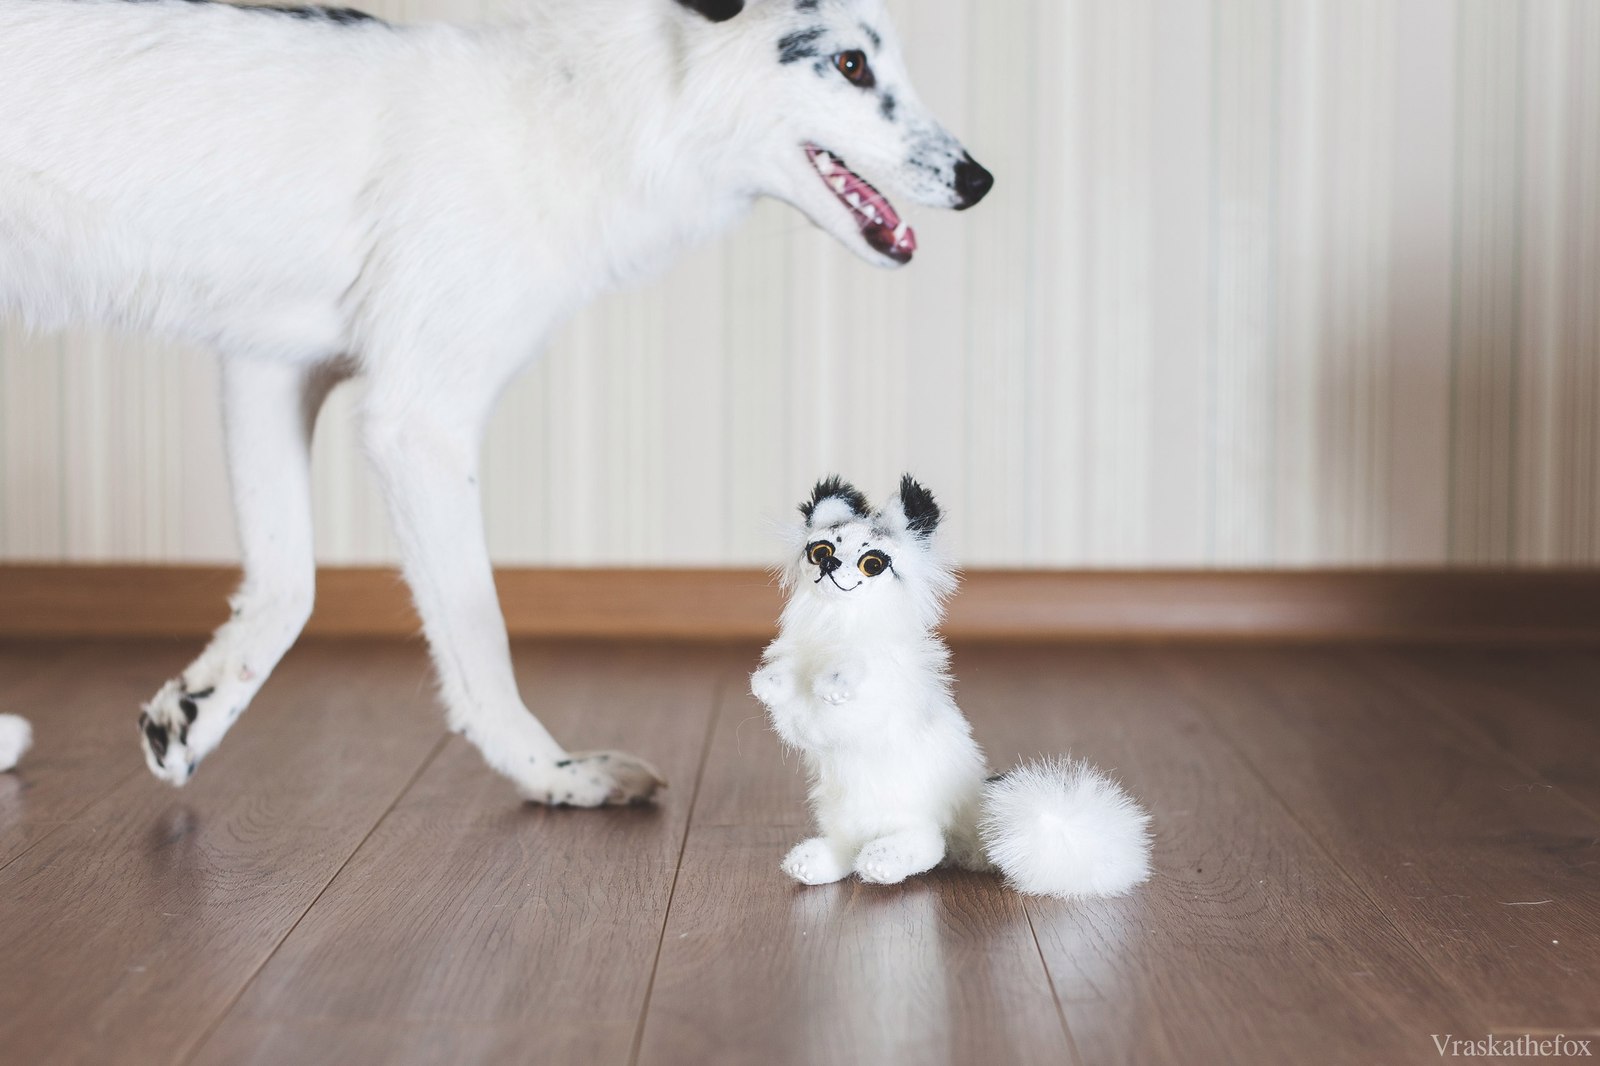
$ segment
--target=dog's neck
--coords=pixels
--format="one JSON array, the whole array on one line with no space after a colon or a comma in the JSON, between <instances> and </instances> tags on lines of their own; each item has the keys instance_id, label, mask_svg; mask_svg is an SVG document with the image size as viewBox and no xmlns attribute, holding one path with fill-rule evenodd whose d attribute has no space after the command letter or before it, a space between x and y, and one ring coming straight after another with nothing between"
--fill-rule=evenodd
<instances>
[{"instance_id":1,"label":"dog's neck","mask_svg":"<svg viewBox=\"0 0 1600 1066\"><path fill-rule=\"evenodd\" d=\"M578 173L591 188L595 217L566 219L595 257L608 286L644 279L664 269L680 252L715 238L739 219L756 199L729 145L734 144L738 117L717 80L700 74L713 60L697 16L683 13L676 5L655 0L587 0L539 7L509 38L529 90L550 101L552 118L573 135L560 149L574 154ZM582 69L571 66L568 56L583 56Z\"/></svg>"}]
</instances>

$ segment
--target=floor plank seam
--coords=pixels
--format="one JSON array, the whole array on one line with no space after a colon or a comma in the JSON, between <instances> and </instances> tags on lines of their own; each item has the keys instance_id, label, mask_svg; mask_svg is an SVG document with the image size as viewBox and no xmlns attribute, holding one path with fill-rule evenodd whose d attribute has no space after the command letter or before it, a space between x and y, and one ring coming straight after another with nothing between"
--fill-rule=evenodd
<instances>
[{"instance_id":1,"label":"floor plank seam","mask_svg":"<svg viewBox=\"0 0 1600 1066\"><path fill-rule=\"evenodd\" d=\"M1428 709L1442 723L1481 751L1528 775L1585 815L1600 821L1600 810L1567 791L1560 784L1549 781L1541 771L1495 740L1489 732L1463 716L1439 697L1426 692L1419 686L1395 674L1387 658L1380 658L1376 679L1388 690Z\"/></svg>"},{"instance_id":2,"label":"floor plank seam","mask_svg":"<svg viewBox=\"0 0 1600 1066\"><path fill-rule=\"evenodd\" d=\"M1359 881L1322 838L1299 815L1211 711L1206 696L1191 685L1185 671L1166 660L1163 654L1157 664L1168 677L1174 679L1180 692L1197 711L1217 738L1258 782L1267 794L1282 810L1289 820L1326 859L1356 897L1365 901L1373 913L1381 919L1441 988L1450 990L1462 1008L1470 1009L1472 1002L1465 989L1442 973L1413 938Z\"/></svg>"},{"instance_id":3,"label":"floor plank seam","mask_svg":"<svg viewBox=\"0 0 1600 1066\"><path fill-rule=\"evenodd\" d=\"M662 919L658 942L640 1011L629 1059L629 1066L636 1066L642 1051L642 1042L677 887L688 842L693 827L694 812L697 804L706 767L721 716L728 683L724 680L713 692L713 711L710 715L687 811L678 855Z\"/></svg>"},{"instance_id":4,"label":"floor plank seam","mask_svg":"<svg viewBox=\"0 0 1600 1066\"><path fill-rule=\"evenodd\" d=\"M1031 909L1025 899L1018 902L1027 920L1032 938L1041 963L1066 1043L1073 1063L1082 1064L1084 1060L1076 1044L1047 959L1037 933Z\"/></svg>"},{"instance_id":5,"label":"floor plank seam","mask_svg":"<svg viewBox=\"0 0 1600 1066\"><path fill-rule=\"evenodd\" d=\"M362 837L339 864L313 898L276 941L271 949L240 983L238 988L199 1036L177 1060L182 1063L191 1063L225 1021L250 987L304 920L315 908L352 859L358 854L441 752L452 734L446 730L438 739L410 776Z\"/></svg>"},{"instance_id":6,"label":"floor plank seam","mask_svg":"<svg viewBox=\"0 0 1600 1066\"><path fill-rule=\"evenodd\" d=\"M47 830L43 834L0 864L0 873L29 853L63 829L76 823L80 817L95 805L145 771L131 769L102 792L97 794Z\"/></svg>"}]
</instances>

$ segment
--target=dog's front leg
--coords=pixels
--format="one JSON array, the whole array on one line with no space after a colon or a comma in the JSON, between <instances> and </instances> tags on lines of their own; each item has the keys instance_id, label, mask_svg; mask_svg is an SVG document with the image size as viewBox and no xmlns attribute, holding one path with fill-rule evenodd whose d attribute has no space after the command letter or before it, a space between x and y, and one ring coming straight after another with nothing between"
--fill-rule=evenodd
<instances>
[{"instance_id":1,"label":"dog's front leg","mask_svg":"<svg viewBox=\"0 0 1600 1066\"><path fill-rule=\"evenodd\" d=\"M340 374L332 368L235 357L223 360L222 379L228 465L245 573L243 584L231 600L232 616L216 633L202 655L154 696L139 715L140 736L147 764L156 776L177 786L186 783L201 759L218 745L301 631L311 612L315 577L310 490L310 444L317 413Z\"/></svg>"},{"instance_id":2,"label":"dog's front leg","mask_svg":"<svg viewBox=\"0 0 1600 1066\"><path fill-rule=\"evenodd\" d=\"M620 752L567 753L522 703L514 678L507 634L496 594L485 538L477 478L477 454L489 400L452 403L448 394L409 392L395 400L376 387L366 415L365 433L370 455L386 492L410 584L440 678L450 726L475 744L491 767L514 780L524 798L537 802L590 807L647 800L665 783L649 762Z\"/></svg>"}]
</instances>

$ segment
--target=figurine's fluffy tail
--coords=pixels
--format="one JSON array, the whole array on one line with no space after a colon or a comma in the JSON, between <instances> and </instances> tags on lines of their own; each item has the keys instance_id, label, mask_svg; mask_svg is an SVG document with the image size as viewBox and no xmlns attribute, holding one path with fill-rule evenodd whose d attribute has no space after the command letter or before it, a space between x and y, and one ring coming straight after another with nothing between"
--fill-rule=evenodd
<instances>
[{"instance_id":1,"label":"figurine's fluffy tail","mask_svg":"<svg viewBox=\"0 0 1600 1066\"><path fill-rule=\"evenodd\" d=\"M1111 778L1080 760L1054 758L1023 764L985 784L978 833L985 855L1017 891L1065 898L1122 895L1149 877L1149 815Z\"/></svg>"},{"instance_id":2,"label":"figurine's fluffy tail","mask_svg":"<svg viewBox=\"0 0 1600 1066\"><path fill-rule=\"evenodd\" d=\"M0 715L0 772L12 769L31 743L31 728L27 720L13 715Z\"/></svg>"}]
</instances>

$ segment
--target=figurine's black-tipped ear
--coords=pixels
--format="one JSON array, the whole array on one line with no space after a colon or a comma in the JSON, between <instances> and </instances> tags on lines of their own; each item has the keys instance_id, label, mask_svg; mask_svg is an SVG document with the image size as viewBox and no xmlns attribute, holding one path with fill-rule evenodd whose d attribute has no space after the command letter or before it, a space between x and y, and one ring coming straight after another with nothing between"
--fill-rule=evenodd
<instances>
[{"instance_id":1,"label":"figurine's black-tipped ear","mask_svg":"<svg viewBox=\"0 0 1600 1066\"><path fill-rule=\"evenodd\" d=\"M810 499L800 505L799 510L809 525L818 508L824 501L835 499L842 501L851 514L860 517L867 516L871 511L865 495L837 475L834 475L818 481L813 490Z\"/></svg>"},{"instance_id":2,"label":"figurine's black-tipped ear","mask_svg":"<svg viewBox=\"0 0 1600 1066\"><path fill-rule=\"evenodd\" d=\"M926 538L934 532L942 518L942 511L932 494L907 474L903 476L899 491L899 499L909 530L920 537Z\"/></svg>"},{"instance_id":3,"label":"figurine's black-tipped ear","mask_svg":"<svg viewBox=\"0 0 1600 1066\"><path fill-rule=\"evenodd\" d=\"M745 8L745 0L677 0L681 5L698 13L713 22L721 22L729 20L739 14Z\"/></svg>"}]
</instances>

